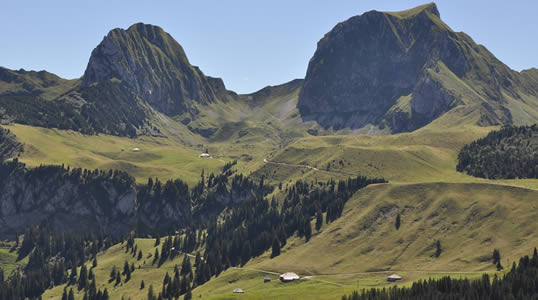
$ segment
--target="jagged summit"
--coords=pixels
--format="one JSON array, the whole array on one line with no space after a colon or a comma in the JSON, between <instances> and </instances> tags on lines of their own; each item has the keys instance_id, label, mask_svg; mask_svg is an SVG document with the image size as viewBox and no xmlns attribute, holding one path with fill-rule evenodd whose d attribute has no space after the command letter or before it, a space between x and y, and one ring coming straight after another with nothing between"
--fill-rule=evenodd
<instances>
[{"instance_id":1,"label":"jagged summit","mask_svg":"<svg viewBox=\"0 0 538 300\"><path fill-rule=\"evenodd\" d=\"M81 84L86 87L96 83L115 78L120 80L126 84L157 110L169 115L175 115L194 110L191 101L202 104L206 104L219 100L226 100L226 90L222 80L205 76L198 68L190 64L184 51L180 44L161 28L153 25L138 23L131 26L126 30L117 28L110 31L100 44L93 50Z\"/></svg>"}]
</instances>

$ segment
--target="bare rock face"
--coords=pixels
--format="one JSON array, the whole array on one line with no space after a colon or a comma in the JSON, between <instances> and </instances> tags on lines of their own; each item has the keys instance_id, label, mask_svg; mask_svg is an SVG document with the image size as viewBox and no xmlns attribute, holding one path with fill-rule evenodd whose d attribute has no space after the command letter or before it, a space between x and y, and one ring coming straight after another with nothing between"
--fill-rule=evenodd
<instances>
[{"instance_id":1,"label":"bare rock face","mask_svg":"<svg viewBox=\"0 0 538 300\"><path fill-rule=\"evenodd\" d=\"M93 51L83 78L83 87L114 78L120 80L131 88L154 108L168 115L176 115L188 111L196 113L193 103L207 104L219 100L227 101L228 94L221 79L206 77L198 68L191 65L181 45L159 27L145 24L137 23L126 30L120 29L113 29Z\"/></svg>"},{"instance_id":2,"label":"bare rock face","mask_svg":"<svg viewBox=\"0 0 538 300\"><path fill-rule=\"evenodd\" d=\"M338 24L318 42L317 49L309 64L304 84L299 97L298 107L303 119L316 121L325 128L361 128L369 124L390 128L392 132L412 131L425 125L455 107L464 104L476 105L487 100L494 108L493 123L511 122L510 113L501 107L506 104L505 94L518 99L522 92L535 96L538 88L528 80L521 78L521 74L511 70L499 61L488 51L463 33L455 33L441 19L436 5L432 3L405 11L394 13L371 11ZM469 86L472 91L468 93Z\"/></svg>"},{"instance_id":3,"label":"bare rock face","mask_svg":"<svg viewBox=\"0 0 538 300\"><path fill-rule=\"evenodd\" d=\"M79 169L68 170L60 166L43 166L33 169L28 169L22 164L17 161L0 164L0 239L14 238L16 234L23 232L27 227L38 224L47 223L53 232L102 232L113 235L125 234L140 226L150 231L155 230L160 230L165 226L181 226L190 222L191 209L190 200L176 201L174 205L154 202L146 205L141 205L138 195L137 186L133 178L124 173L97 173L93 171L83 171Z\"/></svg>"}]
</instances>

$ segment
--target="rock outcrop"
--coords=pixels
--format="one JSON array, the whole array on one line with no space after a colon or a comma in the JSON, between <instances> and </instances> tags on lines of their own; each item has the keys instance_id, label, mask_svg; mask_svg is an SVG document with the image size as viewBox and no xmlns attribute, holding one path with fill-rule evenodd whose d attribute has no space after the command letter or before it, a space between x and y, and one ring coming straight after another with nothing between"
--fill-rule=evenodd
<instances>
[{"instance_id":1,"label":"rock outcrop","mask_svg":"<svg viewBox=\"0 0 538 300\"><path fill-rule=\"evenodd\" d=\"M7 159L16 157L20 153L23 151L23 145L17 141L16 136L8 130L0 127L0 163Z\"/></svg>"},{"instance_id":2,"label":"rock outcrop","mask_svg":"<svg viewBox=\"0 0 538 300\"><path fill-rule=\"evenodd\" d=\"M137 185L134 179L125 172L71 169L60 166L42 166L35 168L28 168L16 160L0 163L0 239L11 239L32 225L47 223L52 232L102 232L112 235L124 234L136 229L140 233L168 232L174 229L192 226L194 221L205 219L213 215L218 215L223 209L253 198L258 187L246 177L235 175L230 184L226 175L219 175L218 184L198 184L192 192L182 180L167 181L163 186L157 179L154 185Z\"/></svg>"},{"instance_id":3,"label":"rock outcrop","mask_svg":"<svg viewBox=\"0 0 538 300\"><path fill-rule=\"evenodd\" d=\"M497 59L484 47L476 44L467 34L453 32L450 27L442 22L436 5L432 3L409 10L395 13L371 11L349 19L337 25L318 42L317 50L310 61L297 106L304 120L314 120L326 128L338 129L343 127L361 128L370 123L382 127L388 126L392 132L412 131L425 125L455 107L461 105L475 105L480 110L483 103L487 103L488 109L482 109L487 115L488 125L513 122L511 110L521 109L525 105L521 99L526 94L536 100L538 88L530 78L535 72L529 72L525 75L512 70ZM534 110L530 119L536 119L538 115Z\"/></svg>"},{"instance_id":4,"label":"rock outcrop","mask_svg":"<svg viewBox=\"0 0 538 300\"><path fill-rule=\"evenodd\" d=\"M195 103L208 104L218 100L227 101L229 94L221 79L205 76L200 69L190 64L184 51L180 44L161 28L153 25L139 23L131 26L126 30L122 29L113 29L93 51L83 78L82 86L87 87L93 84L112 79L117 79L128 85L138 95L157 110L171 116L187 112L196 113Z\"/></svg>"}]
</instances>

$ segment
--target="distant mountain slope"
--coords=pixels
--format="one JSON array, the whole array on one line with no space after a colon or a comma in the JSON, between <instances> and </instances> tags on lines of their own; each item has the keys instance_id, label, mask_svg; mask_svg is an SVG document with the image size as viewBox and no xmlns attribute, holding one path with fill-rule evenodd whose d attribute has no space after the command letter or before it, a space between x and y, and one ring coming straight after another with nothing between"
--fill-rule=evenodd
<instances>
[{"instance_id":1,"label":"distant mountain slope","mask_svg":"<svg viewBox=\"0 0 538 300\"><path fill-rule=\"evenodd\" d=\"M99 82L115 78L121 80L155 109L168 115L176 115L185 112L197 113L192 102L206 104L221 100L226 101L232 94L227 91L222 80L217 78L207 77L198 68L191 65L181 45L160 27L140 23L130 26L127 30L113 29L93 51L83 78L82 86L87 87Z\"/></svg>"},{"instance_id":2,"label":"distant mountain slope","mask_svg":"<svg viewBox=\"0 0 538 300\"><path fill-rule=\"evenodd\" d=\"M361 128L368 124L374 124L382 128L389 127L392 132L412 131L425 125L458 106L469 106L473 112L480 112L468 117L467 122L484 125L532 123L538 121L538 94L537 73L535 69L519 73L506 66L484 47L475 43L467 34L455 32L441 20L437 6L432 3L397 13L372 11L349 19L337 25L319 41L317 49L309 64L303 88L299 97L298 107L304 120L314 120L326 127L340 128L344 127Z\"/></svg>"},{"instance_id":3,"label":"distant mountain slope","mask_svg":"<svg viewBox=\"0 0 538 300\"><path fill-rule=\"evenodd\" d=\"M45 71L14 71L0 67L0 120L50 128L70 129L87 134L104 133L122 136L150 135L161 134L153 122L158 111L172 117L185 113L192 119L200 113L196 105L205 105L219 101L226 102L238 96L234 93L226 90L222 80L206 76L196 67L190 64L181 46L167 33L163 31L160 27L138 23L126 29L113 29L93 51L84 75L80 80L66 80Z\"/></svg>"}]
</instances>

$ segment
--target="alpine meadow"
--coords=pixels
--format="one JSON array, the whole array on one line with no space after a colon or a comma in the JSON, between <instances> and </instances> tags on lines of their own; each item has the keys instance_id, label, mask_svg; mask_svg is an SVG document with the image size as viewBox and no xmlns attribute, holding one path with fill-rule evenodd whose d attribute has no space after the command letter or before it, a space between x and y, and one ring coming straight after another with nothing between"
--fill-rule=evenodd
<instances>
[{"instance_id":1,"label":"alpine meadow","mask_svg":"<svg viewBox=\"0 0 538 300\"><path fill-rule=\"evenodd\" d=\"M431 3L396 12L368 11L341 21L321 37L304 70L304 77L244 95L228 89L223 79L209 76L189 61L186 50L164 28L144 22L110 30L90 54L83 76L68 80L49 72L0 67L0 300L217 299L477 299L538 299L538 68L515 71L465 32L457 32L442 20L437 4ZM188 29L197 35L197 26Z\"/></svg>"}]
</instances>

